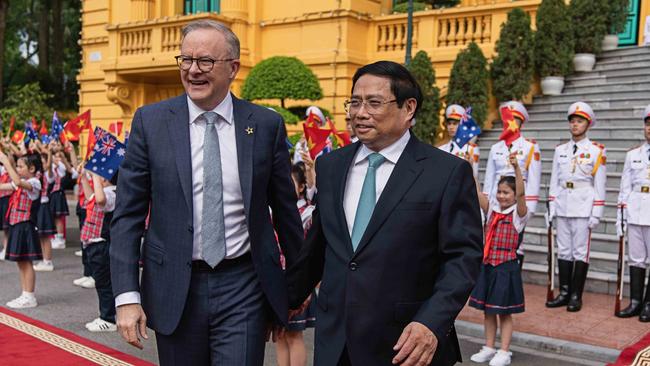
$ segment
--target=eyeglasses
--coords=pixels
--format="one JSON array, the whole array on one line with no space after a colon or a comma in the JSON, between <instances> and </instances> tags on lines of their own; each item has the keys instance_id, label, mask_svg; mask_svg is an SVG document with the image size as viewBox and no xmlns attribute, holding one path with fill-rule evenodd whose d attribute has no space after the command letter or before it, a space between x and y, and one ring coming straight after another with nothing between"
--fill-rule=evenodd
<instances>
[{"instance_id":1,"label":"eyeglasses","mask_svg":"<svg viewBox=\"0 0 650 366\"><path fill-rule=\"evenodd\" d=\"M193 58L188 56L179 55L175 56L178 66L182 71L187 71L191 68L193 63L196 61L198 69L202 72L210 72L214 66L215 62L227 62L236 60L235 58L223 59L213 59L206 57L197 58Z\"/></svg>"},{"instance_id":2,"label":"eyeglasses","mask_svg":"<svg viewBox=\"0 0 650 366\"><path fill-rule=\"evenodd\" d=\"M344 106L346 111L352 115L357 114L363 105L365 106L366 112L371 115L376 114L382 113L385 109L386 105L397 101L396 99L385 101L378 99L361 100L359 99L352 99L344 102Z\"/></svg>"}]
</instances>

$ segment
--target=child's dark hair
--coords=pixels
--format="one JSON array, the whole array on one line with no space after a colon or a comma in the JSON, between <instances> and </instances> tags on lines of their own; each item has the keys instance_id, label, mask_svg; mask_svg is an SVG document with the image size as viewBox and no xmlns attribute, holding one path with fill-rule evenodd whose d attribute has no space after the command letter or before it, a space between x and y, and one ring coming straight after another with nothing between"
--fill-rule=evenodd
<instances>
[{"instance_id":1,"label":"child's dark hair","mask_svg":"<svg viewBox=\"0 0 650 366\"><path fill-rule=\"evenodd\" d=\"M299 193L301 197L305 195L306 187L306 178L304 164L303 162L298 162L292 166L291 173L294 178L300 187L302 187Z\"/></svg>"},{"instance_id":2,"label":"child's dark hair","mask_svg":"<svg viewBox=\"0 0 650 366\"><path fill-rule=\"evenodd\" d=\"M32 168L32 166L35 170L34 174L41 173L43 172L43 167L41 158L40 154L36 152L32 152L32 153L27 154L19 158L20 159L24 160L25 163L28 168Z\"/></svg>"},{"instance_id":3,"label":"child's dark hair","mask_svg":"<svg viewBox=\"0 0 650 366\"><path fill-rule=\"evenodd\" d=\"M512 191L516 193L516 182L515 177L511 176L503 176L499 179L497 187L502 184L506 184L508 187L512 189Z\"/></svg>"},{"instance_id":4,"label":"child's dark hair","mask_svg":"<svg viewBox=\"0 0 650 366\"><path fill-rule=\"evenodd\" d=\"M115 173L109 181L111 185L117 186L118 178L119 170L115 172Z\"/></svg>"}]
</instances>

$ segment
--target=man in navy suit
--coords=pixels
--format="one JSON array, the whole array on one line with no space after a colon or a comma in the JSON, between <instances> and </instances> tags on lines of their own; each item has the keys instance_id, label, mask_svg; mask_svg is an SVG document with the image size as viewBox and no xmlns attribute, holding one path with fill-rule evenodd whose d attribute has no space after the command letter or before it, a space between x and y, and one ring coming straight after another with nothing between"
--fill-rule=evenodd
<instances>
[{"instance_id":1,"label":"man in navy suit","mask_svg":"<svg viewBox=\"0 0 650 366\"><path fill-rule=\"evenodd\" d=\"M122 337L131 344L142 349L140 337L147 338L146 325L155 331L161 365L263 365L267 325L272 321L287 322L287 284L280 262L280 246L288 264L293 262L301 245L303 233L290 174L290 164L283 121L277 113L238 99L228 91L239 69L239 41L232 31L218 22L202 20L190 23L183 29L180 55L176 57L186 94L138 109L134 115L126 158L121 167L117 191L119 192L111 230L111 271L117 311L117 324ZM143 268L140 282L139 266L141 239L149 209L150 221L142 247Z\"/></svg>"},{"instance_id":2,"label":"man in navy suit","mask_svg":"<svg viewBox=\"0 0 650 366\"><path fill-rule=\"evenodd\" d=\"M352 98L346 103L353 129L360 141L320 157L316 163L318 202L306 242L289 274L291 309L298 308L317 283L321 282L317 300L315 355L315 366L350 365L452 365L461 359L453 321L467 301L479 272L482 258L482 229L476 188L471 167L468 162L419 141L409 130L422 101L420 87L405 67L393 62L381 61L360 68L353 77Z\"/></svg>"}]
</instances>

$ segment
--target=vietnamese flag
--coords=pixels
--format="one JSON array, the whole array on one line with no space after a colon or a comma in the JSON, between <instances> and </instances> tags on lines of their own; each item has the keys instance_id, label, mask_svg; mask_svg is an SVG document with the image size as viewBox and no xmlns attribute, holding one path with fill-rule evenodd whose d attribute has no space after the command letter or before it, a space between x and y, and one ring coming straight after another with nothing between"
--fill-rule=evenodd
<instances>
[{"instance_id":1,"label":"vietnamese flag","mask_svg":"<svg viewBox=\"0 0 650 366\"><path fill-rule=\"evenodd\" d=\"M90 109L85 112L79 115L75 118L67 122L64 127L64 133L67 140L72 141L79 141L79 135L82 131L91 129L91 111Z\"/></svg>"},{"instance_id":2,"label":"vietnamese flag","mask_svg":"<svg viewBox=\"0 0 650 366\"><path fill-rule=\"evenodd\" d=\"M338 132L333 122L328 118L327 117L328 126L329 126L332 133L337 140L339 146L342 147L351 144L351 140L349 135L347 131Z\"/></svg>"},{"instance_id":3,"label":"vietnamese flag","mask_svg":"<svg viewBox=\"0 0 650 366\"><path fill-rule=\"evenodd\" d=\"M18 144L24 141L25 137L25 132L21 130L18 130L14 132L11 138L12 142L13 142L16 144Z\"/></svg>"},{"instance_id":4,"label":"vietnamese flag","mask_svg":"<svg viewBox=\"0 0 650 366\"><path fill-rule=\"evenodd\" d=\"M117 121L109 124L109 132L110 132L115 136L119 138L121 137L123 128L123 122L121 121Z\"/></svg>"},{"instance_id":5,"label":"vietnamese flag","mask_svg":"<svg viewBox=\"0 0 650 366\"><path fill-rule=\"evenodd\" d=\"M518 125L514 118L513 114L509 107L505 106L500 108L500 113L503 124L503 131L498 140L503 140L509 149L511 147L512 143L520 137L520 130Z\"/></svg>"},{"instance_id":6,"label":"vietnamese flag","mask_svg":"<svg viewBox=\"0 0 650 366\"><path fill-rule=\"evenodd\" d=\"M331 133L331 129L321 129L313 124L309 120L303 124L304 135L306 139L310 154L311 158L315 159L318 154L327 146L328 138Z\"/></svg>"},{"instance_id":7,"label":"vietnamese flag","mask_svg":"<svg viewBox=\"0 0 650 366\"><path fill-rule=\"evenodd\" d=\"M14 129L15 121L15 117L12 115L10 118L9 130L9 134L11 134L11 133Z\"/></svg>"},{"instance_id":8,"label":"vietnamese flag","mask_svg":"<svg viewBox=\"0 0 650 366\"><path fill-rule=\"evenodd\" d=\"M40 135L48 135L48 130L45 119L42 119L41 126L39 132Z\"/></svg>"},{"instance_id":9,"label":"vietnamese flag","mask_svg":"<svg viewBox=\"0 0 650 366\"><path fill-rule=\"evenodd\" d=\"M88 132L88 138L86 146L86 155L84 160L88 160L94 149L96 142L95 134L94 131L90 130Z\"/></svg>"}]
</instances>

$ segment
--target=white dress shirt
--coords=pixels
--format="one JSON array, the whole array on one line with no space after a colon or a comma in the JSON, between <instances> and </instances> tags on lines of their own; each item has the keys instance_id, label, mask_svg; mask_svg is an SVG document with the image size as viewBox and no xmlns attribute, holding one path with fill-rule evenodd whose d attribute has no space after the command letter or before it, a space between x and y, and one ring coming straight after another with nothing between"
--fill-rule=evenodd
<instances>
[{"instance_id":1,"label":"white dress shirt","mask_svg":"<svg viewBox=\"0 0 650 366\"><path fill-rule=\"evenodd\" d=\"M222 166L223 200L226 249L226 259L236 258L250 251L250 239L247 226L239 175L236 139L236 133L234 121L232 97L229 92L224 99L213 111L220 116L215 126L218 134ZM205 119L201 116L205 111L199 108L188 96L189 124L192 172L193 220L193 243L192 260L203 260L201 237L203 203L203 144L206 125ZM140 303L140 294L136 292L127 292L116 296L116 306L135 303Z\"/></svg>"},{"instance_id":2,"label":"white dress shirt","mask_svg":"<svg viewBox=\"0 0 650 366\"><path fill-rule=\"evenodd\" d=\"M357 151L352 165L349 169L344 196L344 210L347 222L348 230L351 235L356 214L358 204L368 166L367 156L375 152L368 148L363 144ZM386 159L376 170L376 200L378 201L391 175L396 164L404 150L410 138L410 132L407 130L396 142L378 152Z\"/></svg>"}]
</instances>

